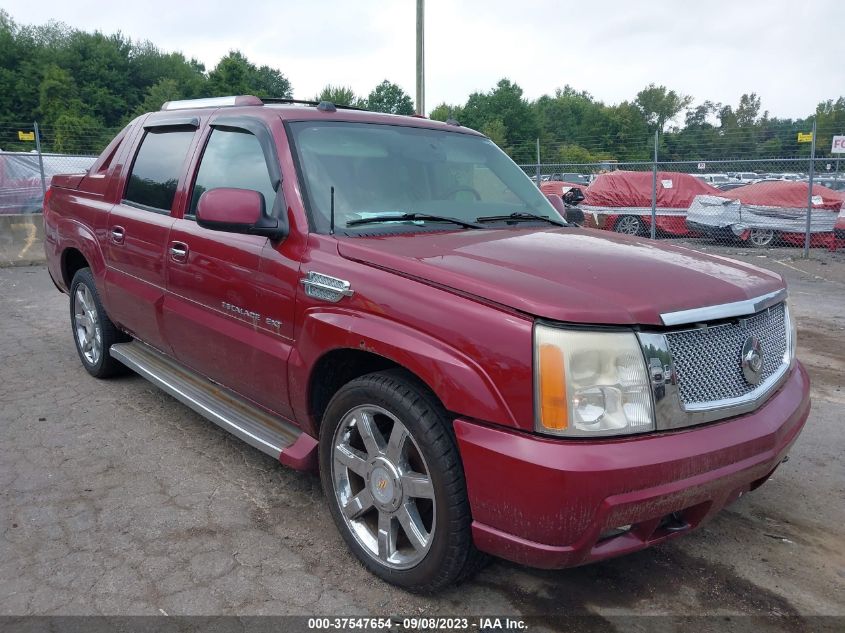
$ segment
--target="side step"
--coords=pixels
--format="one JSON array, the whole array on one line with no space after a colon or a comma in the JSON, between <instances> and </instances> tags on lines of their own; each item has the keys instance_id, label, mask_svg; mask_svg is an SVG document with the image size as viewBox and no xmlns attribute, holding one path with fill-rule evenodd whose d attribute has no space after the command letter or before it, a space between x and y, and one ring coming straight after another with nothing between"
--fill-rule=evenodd
<instances>
[{"instance_id":1,"label":"side step","mask_svg":"<svg viewBox=\"0 0 845 633\"><path fill-rule=\"evenodd\" d=\"M110 349L110 355L198 413L249 444L267 454L279 459L285 449L291 447L304 434L300 429L280 418L272 416L246 400L186 368L147 345L137 341L115 344Z\"/></svg>"}]
</instances>

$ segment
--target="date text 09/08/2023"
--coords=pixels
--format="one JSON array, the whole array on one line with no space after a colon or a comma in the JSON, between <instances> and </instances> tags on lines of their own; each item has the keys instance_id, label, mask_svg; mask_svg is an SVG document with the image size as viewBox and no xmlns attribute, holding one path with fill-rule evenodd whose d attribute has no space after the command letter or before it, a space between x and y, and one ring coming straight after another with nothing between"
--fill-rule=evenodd
<instances>
[{"instance_id":1,"label":"date text 09/08/2023","mask_svg":"<svg viewBox=\"0 0 845 633\"><path fill-rule=\"evenodd\" d=\"M387 617L317 617L308 619L308 630L397 630L401 631L438 630L524 630L528 628L526 623L522 618L504 617L422 617L393 618Z\"/></svg>"}]
</instances>

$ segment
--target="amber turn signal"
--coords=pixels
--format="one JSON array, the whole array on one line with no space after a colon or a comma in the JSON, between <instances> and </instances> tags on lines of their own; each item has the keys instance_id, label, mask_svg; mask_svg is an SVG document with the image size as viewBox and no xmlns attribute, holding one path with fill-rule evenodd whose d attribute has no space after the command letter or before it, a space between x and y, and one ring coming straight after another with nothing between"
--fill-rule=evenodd
<instances>
[{"instance_id":1,"label":"amber turn signal","mask_svg":"<svg viewBox=\"0 0 845 633\"><path fill-rule=\"evenodd\" d=\"M568 425L568 410L566 394L566 384L563 352L558 346L550 344L539 345L538 355L539 375L540 380L539 395L540 419L542 426L552 430L565 430Z\"/></svg>"}]
</instances>

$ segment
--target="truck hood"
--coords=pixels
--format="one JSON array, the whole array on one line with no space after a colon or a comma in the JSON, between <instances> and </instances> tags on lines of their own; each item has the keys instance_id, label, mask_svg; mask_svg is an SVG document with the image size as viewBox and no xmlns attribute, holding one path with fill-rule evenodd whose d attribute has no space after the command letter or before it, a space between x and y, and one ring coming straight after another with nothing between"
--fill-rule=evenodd
<instances>
[{"instance_id":1,"label":"truck hood","mask_svg":"<svg viewBox=\"0 0 845 633\"><path fill-rule=\"evenodd\" d=\"M662 325L660 314L750 299L785 287L780 275L748 264L679 247L593 230L574 227L548 229L512 229L419 233L339 239L338 250L343 257L494 302L537 317L576 323Z\"/></svg>"}]
</instances>

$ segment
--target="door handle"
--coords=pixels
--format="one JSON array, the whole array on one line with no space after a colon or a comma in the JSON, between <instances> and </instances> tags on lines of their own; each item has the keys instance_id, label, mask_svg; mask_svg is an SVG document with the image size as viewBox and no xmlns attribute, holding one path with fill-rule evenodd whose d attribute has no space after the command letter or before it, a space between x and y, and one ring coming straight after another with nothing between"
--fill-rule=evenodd
<instances>
[{"instance_id":1,"label":"door handle","mask_svg":"<svg viewBox=\"0 0 845 633\"><path fill-rule=\"evenodd\" d=\"M172 242L170 246L170 255L172 260L179 263L185 263L187 260L189 249L187 244L180 242Z\"/></svg>"},{"instance_id":2,"label":"door handle","mask_svg":"<svg viewBox=\"0 0 845 633\"><path fill-rule=\"evenodd\" d=\"M116 244L123 244L125 236L125 231L123 227L119 226L113 226L110 232L112 242Z\"/></svg>"}]
</instances>

